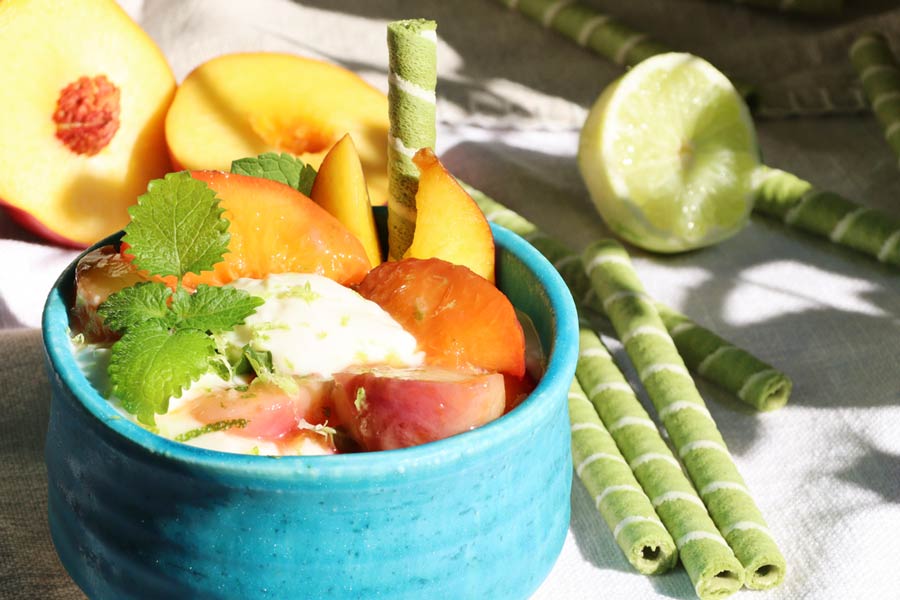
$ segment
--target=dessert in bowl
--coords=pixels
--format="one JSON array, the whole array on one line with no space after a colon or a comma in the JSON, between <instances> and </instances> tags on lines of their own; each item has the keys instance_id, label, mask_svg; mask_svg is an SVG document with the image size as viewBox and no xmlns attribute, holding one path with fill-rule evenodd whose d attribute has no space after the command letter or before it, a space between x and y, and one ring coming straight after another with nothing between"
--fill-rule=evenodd
<instances>
[{"instance_id":1,"label":"dessert in bowl","mask_svg":"<svg viewBox=\"0 0 900 600\"><path fill-rule=\"evenodd\" d=\"M51 534L63 564L80 587L92 598L153 597L253 598L258 597L457 597L524 598L547 574L560 550L568 527L571 468L566 397L577 355L577 321L571 296L553 267L524 240L499 227L491 226L496 248L496 283L518 310L532 321L547 359L545 371L528 397L507 414L479 428L438 441L401 449L327 456L259 456L227 453L194 447L158 436L125 417L90 384L73 351L69 328L76 262L63 273L49 295L44 315L44 337L52 390L51 414L46 447ZM100 243L118 242L118 236Z\"/></svg>"}]
</instances>

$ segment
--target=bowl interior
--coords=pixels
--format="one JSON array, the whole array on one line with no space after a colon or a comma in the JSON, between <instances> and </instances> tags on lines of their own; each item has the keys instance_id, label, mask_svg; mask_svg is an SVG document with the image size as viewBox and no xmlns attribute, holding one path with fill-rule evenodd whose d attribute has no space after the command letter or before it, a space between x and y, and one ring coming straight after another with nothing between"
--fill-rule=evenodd
<instances>
[{"instance_id":1,"label":"bowl interior","mask_svg":"<svg viewBox=\"0 0 900 600\"><path fill-rule=\"evenodd\" d=\"M418 469L436 473L453 469L454 460L484 451L528 433L533 424L542 420L553 407L551 399L567 392L577 358L577 316L571 295L557 272L542 255L523 239L503 228L492 224L497 250L497 283L517 309L525 313L533 322L548 360L545 373L530 396L508 414L480 428L439 441L398 450L328 456L272 457L224 453L186 445L158 436L126 419L91 386L75 359L70 341L68 308L71 304L76 259L60 277L50 292L43 315L44 342L51 371L78 400L85 410L121 437L124 444L134 444L149 452L217 471L251 474L264 480L271 478L282 480L302 472L335 485L354 485L362 479L372 482ZM99 242L93 247L118 242L121 233Z\"/></svg>"}]
</instances>

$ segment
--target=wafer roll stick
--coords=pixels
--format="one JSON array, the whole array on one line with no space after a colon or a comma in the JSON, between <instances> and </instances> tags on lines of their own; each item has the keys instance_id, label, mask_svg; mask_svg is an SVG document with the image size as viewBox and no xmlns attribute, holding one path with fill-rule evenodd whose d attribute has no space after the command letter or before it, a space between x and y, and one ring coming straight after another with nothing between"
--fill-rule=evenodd
<instances>
[{"instance_id":1,"label":"wafer roll stick","mask_svg":"<svg viewBox=\"0 0 900 600\"><path fill-rule=\"evenodd\" d=\"M843 0L729 0L730 2L750 5L779 11L789 13L795 13L811 15L831 15L841 11L843 4Z\"/></svg>"},{"instance_id":2,"label":"wafer roll stick","mask_svg":"<svg viewBox=\"0 0 900 600\"><path fill-rule=\"evenodd\" d=\"M681 559L700 599L722 598L738 590L743 582L743 568L709 516L705 506L660 435L659 431L644 409L598 336L588 328L582 327L580 334L580 350L576 375L602 422L621 452L663 523L676 541Z\"/></svg>"},{"instance_id":3,"label":"wafer roll stick","mask_svg":"<svg viewBox=\"0 0 900 600\"><path fill-rule=\"evenodd\" d=\"M424 147L434 148L436 139L436 82L437 78L436 55L436 22L418 19L391 22L388 26L387 40L389 53L389 111L390 129L388 137L388 224L389 256L393 259L400 259L411 243L414 233L416 212L415 197L418 187L418 170L412 161L415 152Z\"/></svg>"},{"instance_id":4,"label":"wafer roll stick","mask_svg":"<svg viewBox=\"0 0 900 600\"><path fill-rule=\"evenodd\" d=\"M792 387L792 381L783 373L679 313L657 302L657 307L682 357L690 369L734 395L744 402L760 410L772 410L783 406L788 401ZM594 292L580 257L559 242L542 233L534 224L468 185L467 190L489 219L526 238L557 268L579 305L603 312L602 306Z\"/></svg>"},{"instance_id":5,"label":"wafer roll stick","mask_svg":"<svg viewBox=\"0 0 900 600\"><path fill-rule=\"evenodd\" d=\"M551 28L581 46L621 66L631 67L651 56L672 51L669 47L652 39L646 34L621 23L612 18L574 0L497 0L502 4L523 14L546 28ZM733 82L736 88L746 98L752 96L754 89L745 83Z\"/></svg>"},{"instance_id":6,"label":"wafer roll stick","mask_svg":"<svg viewBox=\"0 0 900 600\"><path fill-rule=\"evenodd\" d=\"M595 506L605 520L622 552L635 569L644 574L660 574L670 569L678 559L675 542L663 524L610 435L605 428L577 380L573 380L568 397L573 459L576 473L594 500Z\"/></svg>"},{"instance_id":7,"label":"wafer roll stick","mask_svg":"<svg viewBox=\"0 0 900 600\"><path fill-rule=\"evenodd\" d=\"M684 361L692 371L728 390L736 390L735 394L739 399L761 411L771 411L783 407L787 402L792 389L792 381L785 375L746 351L731 344L713 332L696 324L684 315L656 301L655 306Z\"/></svg>"},{"instance_id":8,"label":"wafer roll stick","mask_svg":"<svg viewBox=\"0 0 900 600\"><path fill-rule=\"evenodd\" d=\"M750 495L718 430L660 317L653 302L646 294L624 249L615 241L605 240L588 246L583 255L585 264L592 264L591 281L651 400L679 456L715 523L745 569L744 584L753 589L767 589L782 583L786 568L785 561L753 499Z\"/></svg>"},{"instance_id":9,"label":"wafer roll stick","mask_svg":"<svg viewBox=\"0 0 900 600\"><path fill-rule=\"evenodd\" d=\"M895 267L900 266L900 220L878 210L861 206L834 193L816 189L812 184L784 171L761 166L754 181L755 195L754 211L781 220L787 225L825 238L837 244L857 250Z\"/></svg>"},{"instance_id":10,"label":"wafer roll stick","mask_svg":"<svg viewBox=\"0 0 900 600\"><path fill-rule=\"evenodd\" d=\"M852 45L849 54L853 65L860 79L867 97L874 112L885 130L885 138L895 153L900 159L900 65L889 47L887 39L882 34L873 32L861 35Z\"/></svg>"}]
</instances>

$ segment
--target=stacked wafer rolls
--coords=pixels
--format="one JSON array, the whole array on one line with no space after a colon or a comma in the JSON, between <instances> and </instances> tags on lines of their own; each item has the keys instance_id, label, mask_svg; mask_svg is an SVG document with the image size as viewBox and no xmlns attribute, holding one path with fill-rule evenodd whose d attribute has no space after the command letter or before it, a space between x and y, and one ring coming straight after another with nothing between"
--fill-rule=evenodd
<instances>
[{"instance_id":1,"label":"stacked wafer rolls","mask_svg":"<svg viewBox=\"0 0 900 600\"><path fill-rule=\"evenodd\" d=\"M784 577L786 565L782 555L734 463L723 439L652 301L645 292L624 249L615 241L605 240L591 245L583 253L584 264L594 264L591 281L651 400L687 472L717 527L745 569L744 583L751 589L765 589L778 585Z\"/></svg>"},{"instance_id":2,"label":"stacked wafer rolls","mask_svg":"<svg viewBox=\"0 0 900 600\"><path fill-rule=\"evenodd\" d=\"M576 376L588 395L600 419L624 457L661 520L674 539L682 562L700 598L719 598L739 590L743 580L743 568L709 516L705 506L658 431L656 425L643 408L631 387L596 334L588 328L582 327L580 333L580 350ZM615 493L635 495L626 489Z\"/></svg>"}]
</instances>

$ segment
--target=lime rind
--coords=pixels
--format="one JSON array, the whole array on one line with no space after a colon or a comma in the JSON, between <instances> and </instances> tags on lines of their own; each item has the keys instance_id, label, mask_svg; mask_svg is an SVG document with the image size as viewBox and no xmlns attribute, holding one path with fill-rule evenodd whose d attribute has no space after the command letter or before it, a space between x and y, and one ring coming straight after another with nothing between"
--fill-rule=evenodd
<instances>
[{"instance_id":1,"label":"lime rind","mask_svg":"<svg viewBox=\"0 0 900 600\"><path fill-rule=\"evenodd\" d=\"M746 223L753 204L751 178L759 163L757 141L748 109L728 79L707 62L688 54L668 53L645 60L605 90L591 110L583 128L579 148L579 167L598 210L612 230L633 244L656 252L678 252L713 244L734 234Z\"/></svg>"}]
</instances>

